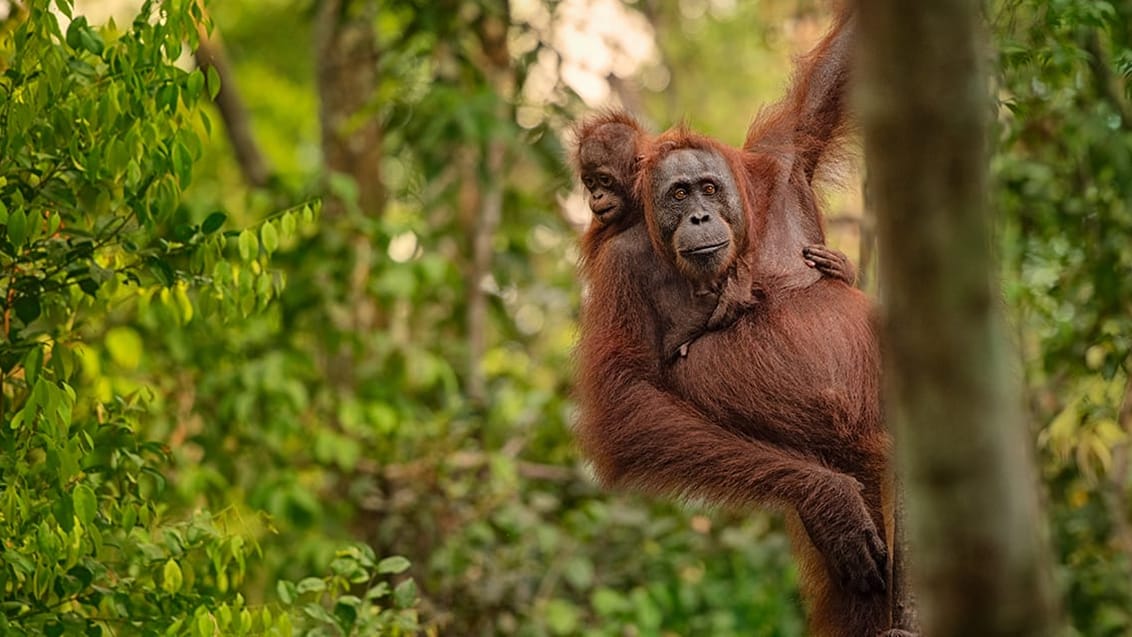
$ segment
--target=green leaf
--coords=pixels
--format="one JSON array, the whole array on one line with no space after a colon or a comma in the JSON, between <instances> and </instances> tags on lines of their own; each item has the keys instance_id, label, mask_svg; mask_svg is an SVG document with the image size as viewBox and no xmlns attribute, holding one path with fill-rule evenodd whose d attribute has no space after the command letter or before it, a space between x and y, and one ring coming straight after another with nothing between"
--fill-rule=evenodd
<instances>
[{"instance_id":1,"label":"green leaf","mask_svg":"<svg viewBox=\"0 0 1132 637\"><path fill-rule=\"evenodd\" d=\"M38 296L26 295L21 295L14 300L13 307L18 318L27 325L40 316L41 312L41 306Z\"/></svg>"},{"instance_id":2,"label":"green leaf","mask_svg":"<svg viewBox=\"0 0 1132 637\"><path fill-rule=\"evenodd\" d=\"M97 512L97 499L92 489L85 484L79 484L75 488L72 494L72 500L75 514L83 524L85 526L90 525L93 521Z\"/></svg>"},{"instance_id":3,"label":"green leaf","mask_svg":"<svg viewBox=\"0 0 1132 637\"><path fill-rule=\"evenodd\" d=\"M155 102L159 109L172 113L176 108L179 92L177 86L171 83L167 83L158 89L155 98Z\"/></svg>"},{"instance_id":4,"label":"green leaf","mask_svg":"<svg viewBox=\"0 0 1132 637\"><path fill-rule=\"evenodd\" d=\"M215 211L208 216L201 225L201 232L205 234L211 234L217 231L223 226L227 219L227 215L224 213L219 211Z\"/></svg>"},{"instance_id":5,"label":"green leaf","mask_svg":"<svg viewBox=\"0 0 1132 637\"><path fill-rule=\"evenodd\" d=\"M405 609L409 608L416 603L418 594L415 582L411 579L406 579L396 586L393 593L393 601L396 608Z\"/></svg>"},{"instance_id":6,"label":"green leaf","mask_svg":"<svg viewBox=\"0 0 1132 637\"><path fill-rule=\"evenodd\" d=\"M250 261L258 254L258 242L254 233L250 229L246 229L240 233L237 242L239 254L242 260L246 261Z\"/></svg>"},{"instance_id":7,"label":"green leaf","mask_svg":"<svg viewBox=\"0 0 1132 637\"><path fill-rule=\"evenodd\" d=\"M351 596L344 596L336 602L333 611L339 626L346 634L349 634L357 620L358 612L357 606L360 601L358 598Z\"/></svg>"},{"instance_id":8,"label":"green leaf","mask_svg":"<svg viewBox=\"0 0 1132 637\"><path fill-rule=\"evenodd\" d=\"M113 361L129 371L135 369L140 365L143 345L142 340L135 330L123 326L109 329L105 337L106 346Z\"/></svg>"},{"instance_id":9,"label":"green leaf","mask_svg":"<svg viewBox=\"0 0 1132 637\"><path fill-rule=\"evenodd\" d=\"M178 142L173 144L171 155L174 171L182 188L187 187L191 181L192 173L193 161L188 149L183 143Z\"/></svg>"},{"instance_id":10,"label":"green leaf","mask_svg":"<svg viewBox=\"0 0 1132 637\"><path fill-rule=\"evenodd\" d=\"M296 228L296 224L295 215L291 212L286 212L280 220L281 230L284 236L289 238L294 235Z\"/></svg>"},{"instance_id":11,"label":"green leaf","mask_svg":"<svg viewBox=\"0 0 1132 637\"><path fill-rule=\"evenodd\" d=\"M79 38L81 47L87 51L95 55L101 55L104 48L104 44L99 34L88 27L79 30Z\"/></svg>"},{"instance_id":12,"label":"green leaf","mask_svg":"<svg viewBox=\"0 0 1132 637\"><path fill-rule=\"evenodd\" d=\"M293 604L299 593L294 583L286 580L279 580L276 585L277 595L283 604L289 606Z\"/></svg>"},{"instance_id":13,"label":"green leaf","mask_svg":"<svg viewBox=\"0 0 1132 637\"><path fill-rule=\"evenodd\" d=\"M190 242L197 232L196 228L188 224L180 223L173 228L173 235L176 240L183 243Z\"/></svg>"},{"instance_id":14,"label":"green leaf","mask_svg":"<svg viewBox=\"0 0 1132 637\"><path fill-rule=\"evenodd\" d=\"M82 565L76 565L67 572L68 575L76 579L80 587L80 590L88 587L93 582L94 576L90 569Z\"/></svg>"},{"instance_id":15,"label":"green leaf","mask_svg":"<svg viewBox=\"0 0 1132 637\"><path fill-rule=\"evenodd\" d=\"M171 558L164 564L162 587L165 591L171 594L175 594L181 590L183 583L183 575L180 567L176 560Z\"/></svg>"},{"instance_id":16,"label":"green leaf","mask_svg":"<svg viewBox=\"0 0 1132 637\"><path fill-rule=\"evenodd\" d=\"M132 159L127 163L125 172L126 180L126 186L132 188L137 187L140 183L142 178L140 166L136 159Z\"/></svg>"},{"instance_id":17,"label":"green leaf","mask_svg":"<svg viewBox=\"0 0 1132 637\"><path fill-rule=\"evenodd\" d=\"M86 17L81 15L71 21L68 27L65 39L67 45L76 50L82 47L81 36L81 32L87 25L87 21Z\"/></svg>"},{"instance_id":18,"label":"green leaf","mask_svg":"<svg viewBox=\"0 0 1132 637\"><path fill-rule=\"evenodd\" d=\"M190 73L186 79L185 90L181 93L186 107L191 107L193 103L199 98L204 87L205 78L201 71L198 69Z\"/></svg>"},{"instance_id":19,"label":"green leaf","mask_svg":"<svg viewBox=\"0 0 1132 637\"><path fill-rule=\"evenodd\" d=\"M270 256L278 247L279 240L277 231L272 222L265 222L261 229L261 238L264 249Z\"/></svg>"},{"instance_id":20,"label":"green leaf","mask_svg":"<svg viewBox=\"0 0 1132 637\"><path fill-rule=\"evenodd\" d=\"M555 635L572 635L577 633L579 625L579 612L575 605L565 600L553 599L547 604L545 616L547 625Z\"/></svg>"},{"instance_id":21,"label":"green leaf","mask_svg":"<svg viewBox=\"0 0 1132 637\"><path fill-rule=\"evenodd\" d=\"M187 323L191 321L194 315L194 308L187 292L187 286L181 285L173 287L173 300L180 314L183 323Z\"/></svg>"},{"instance_id":22,"label":"green leaf","mask_svg":"<svg viewBox=\"0 0 1132 637\"><path fill-rule=\"evenodd\" d=\"M146 261L150 271L160 283L163 287L170 287L175 281L175 273L171 265L163 260L156 257L149 257Z\"/></svg>"},{"instance_id":23,"label":"green leaf","mask_svg":"<svg viewBox=\"0 0 1132 637\"><path fill-rule=\"evenodd\" d=\"M78 286L83 292L92 297L96 296L100 287L98 282L89 277L87 277L78 281Z\"/></svg>"},{"instance_id":24,"label":"green leaf","mask_svg":"<svg viewBox=\"0 0 1132 637\"><path fill-rule=\"evenodd\" d=\"M303 613L315 620L331 626L336 625L336 620L324 607L316 603L308 603L303 608Z\"/></svg>"},{"instance_id":25,"label":"green leaf","mask_svg":"<svg viewBox=\"0 0 1132 637\"><path fill-rule=\"evenodd\" d=\"M607 587L599 587L591 596L590 603L599 616L606 617L611 617L619 613L626 612L632 608L632 604L624 595L619 592Z\"/></svg>"},{"instance_id":26,"label":"green leaf","mask_svg":"<svg viewBox=\"0 0 1132 637\"><path fill-rule=\"evenodd\" d=\"M387 595L390 593L390 586L388 582L381 581L376 584L366 591L365 598L367 600L371 600L378 599Z\"/></svg>"},{"instance_id":27,"label":"green leaf","mask_svg":"<svg viewBox=\"0 0 1132 637\"><path fill-rule=\"evenodd\" d=\"M376 569L379 574L398 574L407 570L410 566L409 560L401 556L391 556L381 560L377 565Z\"/></svg>"},{"instance_id":28,"label":"green leaf","mask_svg":"<svg viewBox=\"0 0 1132 637\"><path fill-rule=\"evenodd\" d=\"M25 376L29 385L34 385L42 368L44 356L42 346L34 345L25 357L23 364L25 371Z\"/></svg>"},{"instance_id":29,"label":"green leaf","mask_svg":"<svg viewBox=\"0 0 1132 637\"><path fill-rule=\"evenodd\" d=\"M297 585L296 589L299 594L310 592L320 592L326 590L326 584L324 580L314 577L309 577L300 581Z\"/></svg>"},{"instance_id":30,"label":"green leaf","mask_svg":"<svg viewBox=\"0 0 1132 637\"><path fill-rule=\"evenodd\" d=\"M7 234L10 242L18 249L27 237L28 220L26 214L22 208L18 208L10 213L7 224Z\"/></svg>"},{"instance_id":31,"label":"green leaf","mask_svg":"<svg viewBox=\"0 0 1132 637\"><path fill-rule=\"evenodd\" d=\"M194 626L194 634L198 635L201 637L211 637L214 635L212 619L209 613L202 608L198 612Z\"/></svg>"},{"instance_id":32,"label":"green leaf","mask_svg":"<svg viewBox=\"0 0 1132 637\"><path fill-rule=\"evenodd\" d=\"M135 527L137 520L137 509L136 505L127 505L122 509L122 513L120 521L120 527L127 531L131 530Z\"/></svg>"},{"instance_id":33,"label":"green leaf","mask_svg":"<svg viewBox=\"0 0 1132 637\"><path fill-rule=\"evenodd\" d=\"M67 63L69 68L75 73L88 79L93 79L97 74L95 68L85 61L77 58L72 58Z\"/></svg>"},{"instance_id":34,"label":"green leaf","mask_svg":"<svg viewBox=\"0 0 1132 637\"><path fill-rule=\"evenodd\" d=\"M207 80L207 85L209 92L210 99L215 100L215 99L221 88L221 82L219 74L214 66L209 66L207 72L208 77Z\"/></svg>"}]
</instances>

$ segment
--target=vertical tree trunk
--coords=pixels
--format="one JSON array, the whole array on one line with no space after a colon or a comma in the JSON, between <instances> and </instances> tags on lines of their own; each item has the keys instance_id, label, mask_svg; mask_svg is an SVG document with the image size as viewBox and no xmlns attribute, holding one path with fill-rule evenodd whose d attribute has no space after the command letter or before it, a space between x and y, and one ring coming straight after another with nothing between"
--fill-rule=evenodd
<instances>
[{"instance_id":1,"label":"vertical tree trunk","mask_svg":"<svg viewBox=\"0 0 1132 637\"><path fill-rule=\"evenodd\" d=\"M485 379L480 365L487 348L488 308L488 293L483 284L492 271L494 238L501 221L507 170L507 140L498 130L482 147L478 208L473 214L463 215L475 224L469 229L471 258L467 289L468 295L466 326L468 339L467 380L467 394L471 404L482 407L487 401ZM499 0L482 7L483 14L471 25L481 46L483 71L498 100L494 111L499 122L509 121L511 117L509 102L514 82L512 62L507 43L507 35L510 25L509 0Z\"/></svg>"},{"instance_id":2,"label":"vertical tree trunk","mask_svg":"<svg viewBox=\"0 0 1132 637\"><path fill-rule=\"evenodd\" d=\"M977 0L861 0L861 102L871 194L877 213L886 354L887 406L904 467L911 571L925 634L933 637L1049 635L1055 630L1048 561L1031 452L1021 415L1018 390L1008 366L1008 344L1001 319L991 251L987 197L987 132L991 107Z\"/></svg>"},{"instance_id":3,"label":"vertical tree trunk","mask_svg":"<svg viewBox=\"0 0 1132 637\"><path fill-rule=\"evenodd\" d=\"M468 304L466 316L468 339L467 396L474 405L481 406L486 404L486 384L480 365L487 348L488 301L484 281L491 273L493 258L493 240L502 218L504 168L506 155L506 146L502 140L493 140L488 144L484 158L486 169L486 182L480 190L479 208L472 234L472 258L468 284Z\"/></svg>"},{"instance_id":4,"label":"vertical tree trunk","mask_svg":"<svg viewBox=\"0 0 1132 637\"><path fill-rule=\"evenodd\" d=\"M893 628L915 634L919 634L921 630L914 594L908 571L909 567L908 558L910 551L907 538L907 521L904 486L901 480L897 479L894 486L894 515L890 572L889 581L890 609Z\"/></svg>"},{"instance_id":5,"label":"vertical tree trunk","mask_svg":"<svg viewBox=\"0 0 1132 637\"><path fill-rule=\"evenodd\" d=\"M320 103L321 144L326 170L352 177L357 187L357 206L367 214L380 215L383 209L385 194L380 168L382 132L373 109L367 112L376 84L378 55L374 25L377 13L377 0L321 0L318 4L315 33L316 69ZM338 212L341 202L330 200L324 208L329 215Z\"/></svg>"}]
</instances>

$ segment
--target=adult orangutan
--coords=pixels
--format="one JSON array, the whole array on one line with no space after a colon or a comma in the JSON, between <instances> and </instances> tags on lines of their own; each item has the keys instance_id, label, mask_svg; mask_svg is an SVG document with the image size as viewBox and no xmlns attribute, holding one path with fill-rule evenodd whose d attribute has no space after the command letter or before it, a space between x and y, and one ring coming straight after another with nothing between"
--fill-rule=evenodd
<instances>
[{"instance_id":1,"label":"adult orangutan","mask_svg":"<svg viewBox=\"0 0 1132 637\"><path fill-rule=\"evenodd\" d=\"M752 503L779 504L797 513L789 518L803 576L803 591L811 606L811 633L818 635L872 636L889 627L886 581L886 514L888 441L879 407L879 357L870 319L870 304L863 294L839 281L824 279L798 287L781 267L770 273L755 267L752 274L759 303L727 329L702 334L686 356L669 367L662 383L714 424L731 432L749 446L741 462L717 470L717 475L692 474L691 481L715 479ZM642 164L646 217L654 247L695 286L725 279L744 255L756 257L767 238L789 236L790 219L802 198L781 189L798 187L789 179L752 183L746 171L756 159L707 139L680 130L663 135ZM607 431L605 441L654 459L663 453L658 447L671 445L673 454L699 432L680 430L652 431L633 441L625 430Z\"/></svg>"},{"instance_id":2,"label":"adult orangutan","mask_svg":"<svg viewBox=\"0 0 1132 637\"><path fill-rule=\"evenodd\" d=\"M794 535L803 564L806 595L811 604L811 630L822 635L874 635L889 625L885 587L884 490L888 441L879 420L876 350L864 297L839 281L813 281L796 256L804 244L823 237L812 189L814 174L842 127L849 30L842 21L811 58L784 103L752 127L744 154L687 134L667 134L652 151L632 121L605 121L581 130L578 160L586 174L586 137L597 139L592 155L598 160L618 157L610 148L632 149L632 159L645 150L643 186L653 241L668 267L659 266L631 215L631 193L622 187L617 194L621 209L606 208L605 194L591 189L591 206L600 221L585 239L583 271L591 288L583 311L579 361L579 441L604 483L737 505L781 503L796 513L799 524ZM703 308L666 302L663 291L685 286L714 292L722 306L728 299L728 281L742 280L753 275L759 303L733 328L707 332L667 374L657 367L656 342L667 342L661 320L703 315ZM624 184L624 156L613 177L586 183L607 190Z\"/></svg>"}]
</instances>

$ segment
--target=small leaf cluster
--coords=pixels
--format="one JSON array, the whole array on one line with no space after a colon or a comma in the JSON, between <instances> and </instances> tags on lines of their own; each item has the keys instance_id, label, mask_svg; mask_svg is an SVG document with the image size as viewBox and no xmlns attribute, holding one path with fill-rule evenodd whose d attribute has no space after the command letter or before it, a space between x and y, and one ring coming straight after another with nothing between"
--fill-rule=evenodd
<instances>
[{"instance_id":1,"label":"small leaf cluster","mask_svg":"<svg viewBox=\"0 0 1132 637\"><path fill-rule=\"evenodd\" d=\"M302 634L313 637L383 635L395 636L416 634L421 630L414 607L418 601L416 584L412 578L401 577L395 583L387 578L403 575L410 565L405 557L393 556L377 560L370 546L356 545L337 551L330 565L330 573L323 577L308 577L296 582L280 580L275 590L285 607L301 610L303 618L299 627ZM351 594L356 588L361 595Z\"/></svg>"}]
</instances>

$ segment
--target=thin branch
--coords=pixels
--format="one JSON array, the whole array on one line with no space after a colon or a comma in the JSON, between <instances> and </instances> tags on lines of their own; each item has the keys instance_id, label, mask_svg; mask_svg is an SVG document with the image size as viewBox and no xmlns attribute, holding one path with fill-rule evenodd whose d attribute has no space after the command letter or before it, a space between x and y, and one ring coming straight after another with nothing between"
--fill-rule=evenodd
<instances>
[{"instance_id":1,"label":"thin branch","mask_svg":"<svg viewBox=\"0 0 1132 637\"><path fill-rule=\"evenodd\" d=\"M1088 63L1098 89L1102 97L1111 104L1120 116L1122 128L1132 128L1132 105L1124 98L1120 81L1112 72L1097 29L1091 29L1084 38L1083 46L1089 54Z\"/></svg>"},{"instance_id":2,"label":"thin branch","mask_svg":"<svg viewBox=\"0 0 1132 637\"><path fill-rule=\"evenodd\" d=\"M196 62L203 72L212 67L220 79L220 86L215 100L237 160L246 181L252 187L264 187L271 181L272 171L252 134L250 120L246 106L238 90L236 81L217 30L210 35L203 20L196 24L199 37L199 44L195 53Z\"/></svg>"}]
</instances>

